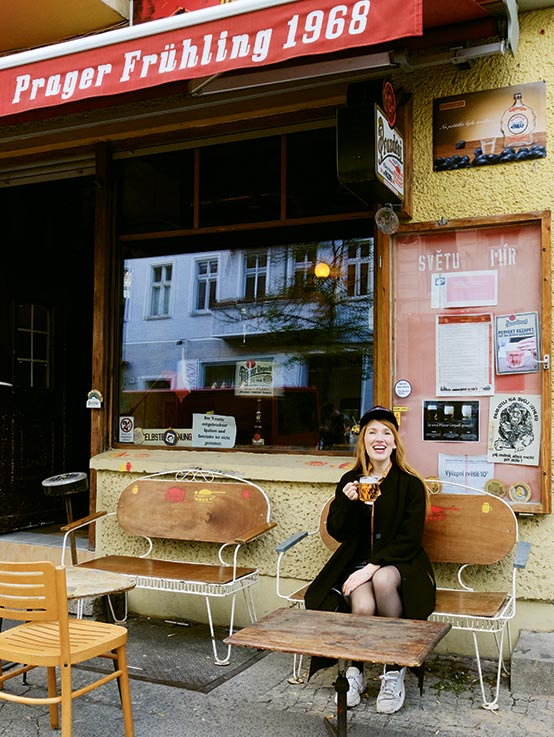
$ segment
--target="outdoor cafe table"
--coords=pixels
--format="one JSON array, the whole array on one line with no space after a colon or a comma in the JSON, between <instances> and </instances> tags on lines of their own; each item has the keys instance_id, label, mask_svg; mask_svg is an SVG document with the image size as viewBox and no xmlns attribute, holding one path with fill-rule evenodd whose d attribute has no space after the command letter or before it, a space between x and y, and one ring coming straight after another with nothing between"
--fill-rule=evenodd
<instances>
[{"instance_id":1,"label":"outdoor cafe table","mask_svg":"<svg viewBox=\"0 0 554 737\"><path fill-rule=\"evenodd\" d=\"M337 693L337 708L336 727L327 716L324 721L331 733L340 737L347 737L346 698L348 683L345 673L345 660L415 667L421 666L429 654L450 629L450 624L417 620L397 619L291 608L280 608L252 624L228 636L224 642L228 644L266 650L338 659L338 676L335 682L335 689Z\"/></svg>"},{"instance_id":2,"label":"outdoor cafe table","mask_svg":"<svg viewBox=\"0 0 554 737\"><path fill-rule=\"evenodd\" d=\"M128 591L136 586L136 578L127 575L75 566L71 566L66 569L67 600L77 600L77 618L82 618L83 614L84 599L108 596ZM111 613L114 621L118 622L112 609Z\"/></svg>"}]
</instances>

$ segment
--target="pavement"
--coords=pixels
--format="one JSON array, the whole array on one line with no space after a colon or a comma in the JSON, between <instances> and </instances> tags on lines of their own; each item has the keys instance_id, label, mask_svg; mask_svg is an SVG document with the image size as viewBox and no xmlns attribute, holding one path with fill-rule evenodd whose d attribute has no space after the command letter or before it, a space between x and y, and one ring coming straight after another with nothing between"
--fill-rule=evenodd
<instances>
[{"instance_id":1,"label":"pavement","mask_svg":"<svg viewBox=\"0 0 554 737\"><path fill-rule=\"evenodd\" d=\"M288 683L292 673L292 656L284 653L268 653L251 666L206 694L131 679L135 737L294 737L303 734L317 737L329 734L323 717L335 715L334 690L335 668L319 671L310 682ZM493 712L482 709L477 673L474 659L434 652L427 660L424 693L420 696L416 677L409 673L406 678L406 700L402 710L393 715L379 715L375 709L375 700L379 687L380 666L366 666L368 686L359 706L348 710L348 736L355 737L382 735L389 737L518 737L551 737L554 733L554 695L528 695L515 697L511 691L509 679L502 679L498 711ZM123 724L116 685L111 683L73 701L73 737L124 737ZM52 737L47 707L21 705L1 701L0 706L0 737ZM41 671L33 671L28 676L28 685L17 678L5 687L18 693L28 689L35 695L45 695L45 679ZM74 669L74 684L86 683L87 673ZM492 682L495 664L485 661L485 678ZM175 651L174 658L186 657L186 652Z\"/></svg>"}]
</instances>

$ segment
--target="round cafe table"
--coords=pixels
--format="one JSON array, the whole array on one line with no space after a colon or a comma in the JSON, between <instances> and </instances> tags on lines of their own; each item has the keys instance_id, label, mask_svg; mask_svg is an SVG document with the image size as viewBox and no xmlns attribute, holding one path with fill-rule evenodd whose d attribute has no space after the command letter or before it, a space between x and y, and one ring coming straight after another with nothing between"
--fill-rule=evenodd
<instances>
[{"instance_id":1,"label":"round cafe table","mask_svg":"<svg viewBox=\"0 0 554 737\"><path fill-rule=\"evenodd\" d=\"M112 617L115 622L122 623L126 618L126 611L123 620L118 620L114 613L109 596L113 594L122 593L132 589L136 586L136 578L127 575L76 566L66 568L66 584L68 600L77 600L77 618L83 618L84 599L107 596Z\"/></svg>"}]
</instances>

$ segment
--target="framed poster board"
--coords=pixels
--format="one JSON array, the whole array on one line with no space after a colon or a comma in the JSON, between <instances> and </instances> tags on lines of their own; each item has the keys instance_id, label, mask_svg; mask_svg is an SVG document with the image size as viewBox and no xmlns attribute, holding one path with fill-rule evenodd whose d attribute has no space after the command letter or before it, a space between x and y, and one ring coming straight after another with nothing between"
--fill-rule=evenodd
<instances>
[{"instance_id":1,"label":"framed poster board","mask_svg":"<svg viewBox=\"0 0 554 737\"><path fill-rule=\"evenodd\" d=\"M541 213L528 216L510 216L488 220L451 222L446 226L406 226L394 239L393 260L394 330L393 372L393 403L399 420L409 462L428 478L433 478L446 492L471 493L466 486L487 490L505 498L518 513L550 513L551 442L550 327L551 321L549 215Z\"/></svg>"}]
</instances>

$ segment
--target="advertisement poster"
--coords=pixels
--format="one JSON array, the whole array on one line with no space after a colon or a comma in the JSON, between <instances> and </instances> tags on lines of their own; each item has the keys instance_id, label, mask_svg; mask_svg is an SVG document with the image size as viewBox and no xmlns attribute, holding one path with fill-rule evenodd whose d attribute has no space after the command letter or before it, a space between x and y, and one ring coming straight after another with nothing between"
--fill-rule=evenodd
<instances>
[{"instance_id":1,"label":"advertisement poster","mask_svg":"<svg viewBox=\"0 0 554 737\"><path fill-rule=\"evenodd\" d=\"M240 396L273 396L274 392L274 361L257 361L253 359L247 359L249 360L237 362L235 368L235 395Z\"/></svg>"},{"instance_id":2,"label":"advertisement poster","mask_svg":"<svg viewBox=\"0 0 554 737\"><path fill-rule=\"evenodd\" d=\"M391 128L385 115L379 107L375 104L375 112L376 118L375 125L376 177L388 188L402 200L404 197L404 142L400 131L395 128Z\"/></svg>"},{"instance_id":3,"label":"advertisement poster","mask_svg":"<svg viewBox=\"0 0 554 737\"><path fill-rule=\"evenodd\" d=\"M461 314L436 316L436 395L492 395L494 391L494 380L492 353L492 314Z\"/></svg>"},{"instance_id":4,"label":"advertisement poster","mask_svg":"<svg viewBox=\"0 0 554 737\"><path fill-rule=\"evenodd\" d=\"M426 400L423 404L423 440L440 441L479 442L479 401L448 401Z\"/></svg>"},{"instance_id":5,"label":"advertisement poster","mask_svg":"<svg viewBox=\"0 0 554 737\"><path fill-rule=\"evenodd\" d=\"M433 167L435 171L441 171L518 162L546 157L546 83L536 82L438 99L434 101L433 146Z\"/></svg>"},{"instance_id":6,"label":"advertisement poster","mask_svg":"<svg viewBox=\"0 0 554 737\"><path fill-rule=\"evenodd\" d=\"M537 359L540 354L539 347L538 312L525 312L506 315L500 315L496 317L496 333L495 337L497 373L502 374L525 373L537 372L541 369Z\"/></svg>"},{"instance_id":7,"label":"advertisement poster","mask_svg":"<svg viewBox=\"0 0 554 737\"><path fill-rule=\"evenodd\" d=\"M537 395L496 395L490 399L489 438L487 458L490 463L504 463L535 466L539 466L539 460L541 433L541 398Z\"/></svg>"}]
</instances>

